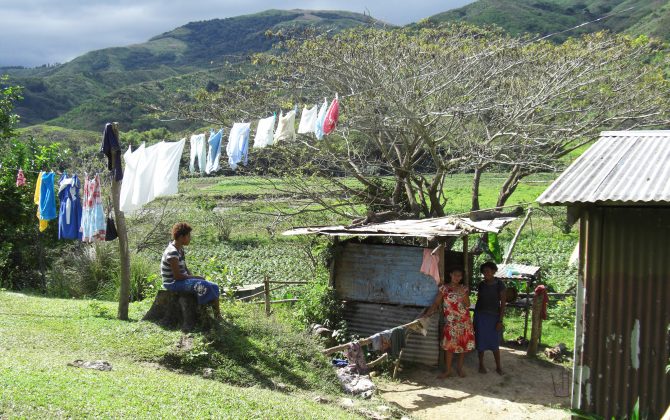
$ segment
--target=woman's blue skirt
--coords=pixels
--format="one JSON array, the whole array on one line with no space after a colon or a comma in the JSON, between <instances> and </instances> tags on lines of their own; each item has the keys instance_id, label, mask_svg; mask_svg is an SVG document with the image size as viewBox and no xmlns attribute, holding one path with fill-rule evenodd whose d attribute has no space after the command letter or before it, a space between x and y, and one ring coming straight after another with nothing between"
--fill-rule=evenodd
<instances>
[{"instance_id":1,"label":"woman's blue skirt","mask_svg":"<svg viewBox=\"0 0 670 420\"><path fill-rule=\"evenodd\" d=\"M475 311L474 318L475 342L477 351L481 352L488 350L496 351L499 350L499 343L500 345L502 331L496 331L496 325L500 316L496 314Z\"/></svg>"},{"instance_id":2,"label":"woman's blue skirt","mask_svg":"<svg viewBox=\"0 0 670 420\"><path fill-rule=\"evenodd\" d=\"M187 292L195 294L197 298L198 304L205 304L217 299L220 294L218 285L214 283L205 280L194 278L188 278L188 279L177 281L170 283L163 283L164 288L170 291L177 292Z\"/></svg>"}]
</instances>

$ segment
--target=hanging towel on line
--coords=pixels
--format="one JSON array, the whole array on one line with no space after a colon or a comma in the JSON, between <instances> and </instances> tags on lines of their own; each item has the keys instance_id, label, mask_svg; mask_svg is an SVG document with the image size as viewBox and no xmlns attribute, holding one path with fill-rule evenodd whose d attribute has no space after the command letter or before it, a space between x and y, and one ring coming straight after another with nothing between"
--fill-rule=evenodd
<instances>
[{"instance_id":1,"label":"hanging towel on line","mask_svg":"<svg viewBox=\"0 0 670 420\"><path fill-rule=\"evenodd\" d=\"M227 146L226 151L229 158L229 164L232 170L236 170L240 161L243 165L247 165L248 149L248 145L250 130L250 123L235 123L231 129Z\"/></svg>"},{"instance_id":2,"label":"hanging towel on line","mask_svg":"<svg viewBox=\"0 0 670 420\"><path fill-rule=\"evenodd\" d=\"M39 221L39 231L42 232L46 230L48 226L48 221L43 219L42 220L40 209L41 186L42 182L42 177L44 172L40 171L37 177L33 203L37 206L36 216Z\"/></svg>"},{"instance_id":3,"label":"hanging towel on line","mask_svg":"<svg viewBox=\"0 0 670 420\"><path fill-rule=\"evenodd\" d=\"M327 111L328 109L328 102L324 97L324 101L322 105L319 110L317 117L315 121L314 132L317 139L319 140L323 139L324 133L323 129Z\"/></svg>"},{"instance_id":4,"label":"hanging towel on line","mask_svg":"<svg viewBox=\"0 0 670 420\"><path fill-rule=\"evenodd\" d=\"M441 282L440 275L440 261L438 253L433 254L431 248L424 248L423 253L423 257L422 264L420 268L420 272L424 274L433 278L438 286Z\"/></svg>"},{"instance_id":5,"label":"hanging towel on line","mask_svg":"<svg viewBox=\"0 0 670 420\"><path fill-rule=\"evenodd\" d=\"M253 148L263 148L273 144L274 126L276 116L274 115L269 117L265 118L259 120L254 141Z\"/></svg>"},{"instance_id":6,"label":"hanging towel on line","mask_svg":"<svg viewBox=\"0 0 670 420\"><path fill-rule=\"evenodd\" d=\"M294 141L296 136L295 129L295 110L291 110L285 116L280 112L279 120L276 131L274 135L274 143L281 141Z\"/></svg>"},{"instance_id":7,"label":"hanging towel on line","mask_svg":"<svg viewBox=\"0 0 670 420\"><path fill-rule=\"evenodd\" d=\"M55 175L53 171L42 175L42 180L40 188L40 197L39 202L41 219L49 221L57 218L55 199L55 193L54 189Z\"/></svg>"},{"instance_id":8,"label":"hanging towel on line","mask_svg":"<svg viewBox=\"0 0 670 420\"><path fill-rule=\"evenodd\" d=\"M145 143L143 143L133 152L130 146L123 156L125 164L125 170L124 179L121 186L120 197L120 210L126 213L131 213L139 208L139 206L134 206L132 202L133 192L138 165L141 157L143 157L145 147Z\"/></svg>"},{"instance_id":9,"label":"hanging towel on line","mask_svg":"<svg viewBox=\"0 0 670 420\"><path fill-rule=\"evenodd\" d=\"M318 110L318 108L316 105L309 109L306 107L303 108L299 125L298 130L298 134L302 134L313 133L316 122Z\"/></svg>"},{"instance_id":10,"label":"hanging towel on line","mask_svg":"<svg viewBox=\"0 0 670 420\"><path fill-rule=\"evenodd\" d=\"M323 127L324 134L327 135L334 131L339 117L339 103L337 95L336 95L327 111Z\"/></svg>"},{"instance_id":11,"label":"hanging towel on line","mask_svg":"<svg viewBox=\"0 0 670 420\"><path fill-rule=\"evenodd\" d=\"M218 170L219 166L221 151L220 145L223 133L223 128L216 133L211 129L209 140L208 141L209 147L207 159L207 163L205 172L209 174Z\"/></svg>"},{"instance_id":12,"label":"hanging towel on line","mask_svg":"<svg viewBox=\"0 0 670 420\"><path fill-rule=\"evenodd\" d=\"M198 162L199 170L201 174L205 172L207 162L206 158L207 148L207 143L205 138L205 134L197 134L190 137L190 161L189 170L192 175L195 171L195 164L196 158Z\"/></svg>"}]
</instances>

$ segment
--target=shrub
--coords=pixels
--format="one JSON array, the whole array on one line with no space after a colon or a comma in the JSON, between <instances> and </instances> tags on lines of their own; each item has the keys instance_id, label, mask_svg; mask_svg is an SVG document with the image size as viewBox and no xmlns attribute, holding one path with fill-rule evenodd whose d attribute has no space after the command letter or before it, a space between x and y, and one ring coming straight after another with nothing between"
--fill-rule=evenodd
<instances>
[{"instance_id":1,"label":"shrub","mask_svg":"<svg viewBox=\"0 0 670 420\"><path fill-rule=\"evenodd\" d=\"M319 323L330 328L334 328L339 324L342 317L341 311L342 311L341 305L336 296L335 290L328 285L328 271L322 267L317 270L316 278L301 290L303 291L300 295L301 300L296 305L296 313L301 322L306 326L312 323Z\"/></svg>"},{"instance_id":2,"label":"shrub","mask_svg":"<svg viewBox=\"0 0 670 420\"><path fill-rule=\"evenodd\" d=\"M547 314L549 319L554 323L563 328L570 328L574 327L575 319L575 302L573 296L569 296L562 300L558 301L555 305L547 308Z\"/></svg>"},{"instance_id":3,"label":"shrub","mask_svg":"<svg viewBox=\"0 0 670 420\"><path fill-rule=\"evenodd\" d=\"M140 301L146 299L153 299L162 286L162 282L158 272L159 268L158 262L153 261L141 254L132 254L130 260L130 301ZM97 293L98 298L106 300L118 300L120 287L120 271L117 271L112 281L103 285Z\"/></svg>"},{"instance_id":4,"label":"shrub","mask_svg":"<svg viewBox=\"0 0 670 420\"><path fill-rule=\"evenodd\" d=\"M78 243L69 248L65 248L58 259L54 263L47 282L47 291L50 295L79 298L97 295L99 291L109 284L113 284L118 276L119 268L118 251L114 243L97 242L93 245Z\"/></svg>"}]
</instances>

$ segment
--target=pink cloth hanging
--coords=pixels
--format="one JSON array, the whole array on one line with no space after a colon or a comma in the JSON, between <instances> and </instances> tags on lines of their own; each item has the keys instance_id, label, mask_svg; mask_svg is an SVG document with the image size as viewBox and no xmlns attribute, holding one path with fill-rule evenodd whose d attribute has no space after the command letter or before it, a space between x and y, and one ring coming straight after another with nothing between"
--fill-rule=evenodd
<instances>
[{"instance_id":1,"label":"pink cloth hanging","mask_svg":"<svg viewBox=\"0 0 670 420\"><path fill-rule=\"evenodd\" d=\"M433 278L438 286L441 282L440 271L440 261L439 254L432 254L432 249L428 248L424 248L423 257L423 261L420 270L420 272Z\"/></svg>"},{"instance_id":2,"label":"pink cloth hanging","mask_svg":"<svg viewBox=\"0 0 670 420\"><path fill-rule=\"evenodd\" d=\"M26 184L26 180L23 172L21 168L20 170L19 168L16 181L16 186L18 187L27 185Z\"/></svg>"},{"instance_id":3,"label":"pink cloth hanging","mask_svg":"<svg viewBox=\"0 0 670 420\"><path fill-rule=\"evenodd\" d=\"M328 110L324 121L323 130L324 134L329 134L334 131L339 117L339 103L337 95L333 100Z\"/></svg>"}]
</instances>

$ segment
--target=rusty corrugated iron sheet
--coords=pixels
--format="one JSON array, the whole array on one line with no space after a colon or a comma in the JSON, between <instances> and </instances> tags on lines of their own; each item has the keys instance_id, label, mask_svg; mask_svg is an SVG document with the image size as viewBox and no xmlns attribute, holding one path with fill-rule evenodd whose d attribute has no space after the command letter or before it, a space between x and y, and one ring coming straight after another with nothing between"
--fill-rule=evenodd
<instances>
[{"instance_id":1,"label":"rusty corrugated iron sheet","mask_svg":"<svg viewBox=\"0 0 670 420\"><path fill-rule=\"evenodd\" d=\"M344 300L422 306L427 306L432 303L438 291L436 281L432 278L420 272L423 258L423 248L407 246L379 245L348 243L340 247L335 263L334 272L334 285L338 298Z\"/></svg>"},{"instance_id":2,"label":"rusty corrugated iron sheet","mask_svg":"<svg viewBox=\"0 0 670 420\"><path fill-rule=\"evenodd\" d=\"M573 380L573 406L608 418L630 416L638 397L642 411L652 418L660 418L670 403L670 376L664 372L670 356L670 252L667 247L670 236L670 208L590 207L581 212L580 251L580 274L577 297L577 318L575 348L575 364Z\"/></svg>"},{"instance_id":3,"label":"rusty corrugated iron sheet","mask_svg":"<svg viewBox=\"0 0 670 420\"><path fill-rule=\"evenodd\" d=\"M358 334L362 339L377 333L415 320L424 308L418 307L380 304L361 302L345 302L344 318L351 333ZM410 334L402 356L402 360L433 366L437 366L439 354L438 327L438 315L434 314L431 318L426 337L414 333Z\"/></svg>"},{"instance_id":4,"label":"rusty corrugated iron sheet","mask_svg":"<svg viewBox=\"0 0 670 420\"><path fill-rule=\"evenodd\" d=\"M300 227L285 231L283 235L295 235L318 234L334 236L390 236L413 237L458 237L470 234L483 233L499 233L502 228L517 218L513 217L506 217L489 220L476 221L466 218L451 216L413 220L398 220L382 223L357 226L342 226Z\"/></svg>"},{"instance_id":5,"label":"rusty corrugated iron sheet","mask_svg":"<svg viewBox=\"0 0 670 420\"><path fill-rule=\"evenodd\" d=\"M600 139L570 165L544 192L536 201L545 204L610 203L670 203L670 130L653 130L651 131L610 131L601 133Z\"/></svg>"}]
</instances>

